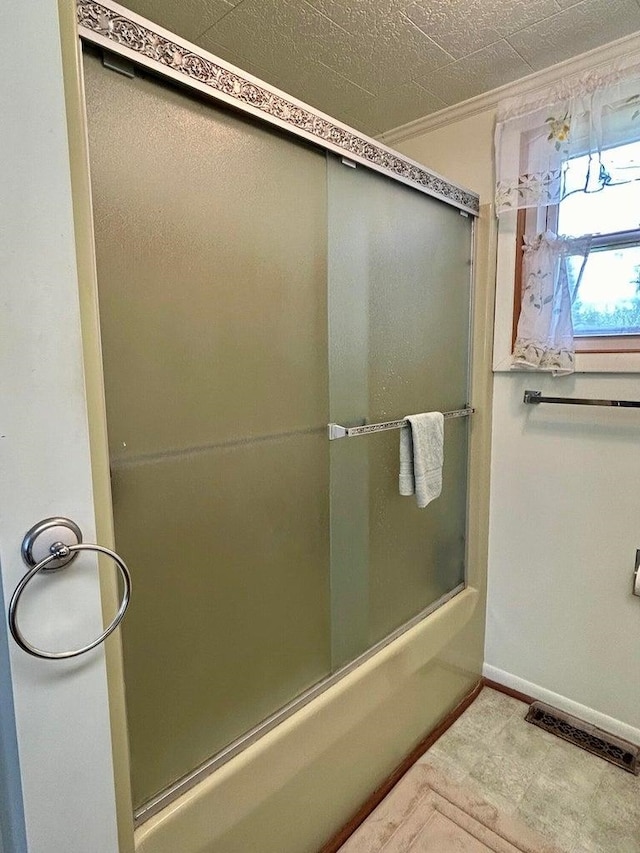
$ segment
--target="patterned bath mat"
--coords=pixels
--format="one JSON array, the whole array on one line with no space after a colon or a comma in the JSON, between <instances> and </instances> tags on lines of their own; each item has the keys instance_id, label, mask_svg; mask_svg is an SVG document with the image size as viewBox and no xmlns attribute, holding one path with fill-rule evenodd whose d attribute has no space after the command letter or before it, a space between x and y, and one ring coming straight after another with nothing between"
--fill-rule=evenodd
<instances>
[{"instance_id":1,"label":"patterned bath mat","mask_svg":"<svg viewBox=\"0 0 640 853\"><path fill-rule=\"evenodd\" d=\"M466 791L463 786L453 784L439 771L424 762L413 766L385 799L340 849L340 853L561 853L560 849L515 819L501 814L498 809Z\"/></svg>"}]
</instances>

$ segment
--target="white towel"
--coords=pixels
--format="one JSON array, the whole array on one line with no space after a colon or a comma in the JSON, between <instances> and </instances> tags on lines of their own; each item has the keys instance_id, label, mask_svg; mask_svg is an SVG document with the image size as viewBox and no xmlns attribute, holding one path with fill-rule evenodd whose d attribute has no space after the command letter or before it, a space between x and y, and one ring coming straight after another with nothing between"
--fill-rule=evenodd
<instances>
[{"instance_id":1,"label":"white towel","mask_svg":"<svg viewBox=\"0 0 640 853\"><path fill-rule=\"evenodd\" d=\"M423 508L440 495L442 487L444 420L443 414L439 412L433 412L406 416L409 425L400 429L400 463L399 490L401 495L415 495L418 507Z\"/></svg>"}]
</instances>

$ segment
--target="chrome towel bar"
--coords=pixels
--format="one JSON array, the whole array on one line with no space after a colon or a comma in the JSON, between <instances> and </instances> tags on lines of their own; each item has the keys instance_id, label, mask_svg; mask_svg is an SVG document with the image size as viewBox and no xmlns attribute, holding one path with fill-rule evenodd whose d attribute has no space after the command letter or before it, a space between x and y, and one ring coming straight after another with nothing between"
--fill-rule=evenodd
<instances>
[{"instance_id":1,"label":"chrome towel bar","mask_svg":"<svg viewBox=\"0 0 640 853\"><path fill-rule=\"evenodd\" d=\"M392 421L353 427L345 427L335 423L328 424L329 440L333 440L348 437L354 437L389 430L400 429L408 424L407 419L401 419ZM469 416L475 412L475 408L470 407L466 407L461 409L443 413L444 419L451 419L465 417Z\"/></svg>"},{"instance_id":2,"label":"chrome towel bar","mask_svg":"<svg viewBox=\"0 0 640 853\"><path fill-rule=\"evenodd\" d=\"M596 406L617 407L640 408L640 401L613 400L601 399L575 398L549 397L543 396L541 391L525 390L523 401L526 404L535 404L544 403L559 404L582 405Z\"/></svg>"}]
</instances>

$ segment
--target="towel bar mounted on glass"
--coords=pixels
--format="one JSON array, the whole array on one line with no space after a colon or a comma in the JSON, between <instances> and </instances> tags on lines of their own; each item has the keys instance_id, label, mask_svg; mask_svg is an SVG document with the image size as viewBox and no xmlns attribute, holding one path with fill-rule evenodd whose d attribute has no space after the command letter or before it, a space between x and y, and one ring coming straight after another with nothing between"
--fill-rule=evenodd
<instances>
[{"instance_id":1,"label":"towel bar mounted on glass","mask_svg":"<svg viewBox=\"0 0 640 853\"><path fill-rule=\"evenodd\" d=\"M640 408L640 401L613 400L601 399L575 398L549 397L542 396L542 391L525 390L523 402L526 404L537 404L544 403L559 404L582 405L596 406L617 407Z\"/></svg>"},{"instance_id":2,"label":"towel bar mounted on glass","mask_svg":"<svg viewBox=\"0 0 640 853\"><path fill-rule=\"evenodd\" d=\"M389 430L399 429L407 425L406 419L401 419L392 421L353 427L345 427L335 423L328 423L329 439L333 440L348 437L354 437ZM443 413L444 419L450 419L463 417L467 417L475 412L475 408L470 407L466 407L461 409Z\"/></svg>"}]
</instances>

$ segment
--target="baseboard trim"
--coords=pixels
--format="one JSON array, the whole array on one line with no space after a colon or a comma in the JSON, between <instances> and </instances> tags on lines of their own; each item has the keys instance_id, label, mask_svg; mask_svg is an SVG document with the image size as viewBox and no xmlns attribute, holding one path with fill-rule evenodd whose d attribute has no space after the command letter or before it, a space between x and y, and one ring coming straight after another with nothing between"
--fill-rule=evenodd
<instances>
[{"instance_id":1,"label":"baseboard trim","mask_svg":"<svg viewBox=\"0 0 640 853\"><path fill-rule=\"evenodd\" d=\"M527 702L538 700L595 726L611 734L629 741L634 744L640 744L640 729L583 705L562 695L549 690L498 668L485 663L483 667L484 683L488 686L506 692Z\"/></svg>"},{"instance_id":2,"label":"baseboard trim","mask_svg":"<svg viewBox=\"0 0 640 853\"><path fill-rule=\"evenodd\" d=\"M473 688L449 714L441 721L435 729L416 746L374 792L370 796L341 830L322 847L319 853L336 853L339 849L382 801L410 768L447 730L475 700L485 684L484 679L480 679Z\"/></svg>"},{"instance_id":3,"label":"baseboard trim","mask_svg":"<svg viewBox=\"0 0 640 853\"><path fill-rule=\"evenodd\" d=\"M529 704L535 701L534 697L495 681L485 677L483 677L483 685L524 703Z\"/></svg>"}]
</instances>

